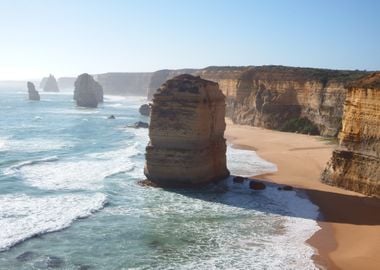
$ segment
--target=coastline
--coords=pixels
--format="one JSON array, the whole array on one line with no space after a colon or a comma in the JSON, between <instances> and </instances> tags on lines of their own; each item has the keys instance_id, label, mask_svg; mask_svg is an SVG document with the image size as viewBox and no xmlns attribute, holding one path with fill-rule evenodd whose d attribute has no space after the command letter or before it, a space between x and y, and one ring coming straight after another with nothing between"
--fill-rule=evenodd
<instances>
[{"instance_id":1,"label":"coastline","mask_svg":"<svg viewBox=\"0 0 380 270\"><path fill-rule=\"evenodd\" d=\"M282 132L255 127L236 125L226 118L227 124L225 135L228 141L238 148L256 151L260 157L277 165L278 172L254 176L254 178L274 183L290 185L306 193L311 201L319 207L320 217L317 221L321 229L305 242L311 245L317 252L312 258L317 266L329 269L377 269L380 264L380 259L377 254L380 254L380 200L364 196L360 194L327 185L320 182L320 176L336 145L320 137L300 134Z\"/></svg>"}]
</instances>

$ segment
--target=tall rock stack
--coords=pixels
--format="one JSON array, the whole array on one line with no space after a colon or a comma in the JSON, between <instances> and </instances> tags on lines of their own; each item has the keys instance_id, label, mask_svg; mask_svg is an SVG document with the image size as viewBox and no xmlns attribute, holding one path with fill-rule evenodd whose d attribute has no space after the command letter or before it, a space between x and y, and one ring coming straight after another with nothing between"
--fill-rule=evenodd
<instances>
[{"instance_id":1,"label":"tall rock stack","mask_svg":"<svg viewBox=\"0 0 380 270\"><path fill-rule=\"evenodd\" d=\"M103 91L102 87L99 83L95 81L91 75L84 73L79 76L75 82L74 97L75 102L76 101L77 105L83 107L96 108L99 103L103 102Z\"/></svg>"},{"instance_id":2,"label":"tall rock stack","mask_svg":"<svg viewBox=\"0 0 380 270\"><path fill-rule=\"evenodd\" d=\"M54 76L52 75L50 75L46 80L46 81L43 86L43 90L46 92L59 92L59 90L57 82Z\"/></svg>"},{"instance_id":3,"label":"tall rock stack","mask_svg":"<svg viewBox=\"0 0 380 270\"><path fill-rule=\"evenodd\" d=\"M340 148L334 151L332 157L325 170L322 176L322 181L327 183L369 195L375 196L380 198L380 73L375 73L354 83L349 87L344 106L344 111L342 125L342 129L339 135L340 143Z\"/></svg>"},{"instance_id":4,"label":"tall rock stack","mask_svg":"<svg viewBox=\"0 0 380 270\"><path fill-rule=\"evenodd\" d=\"M28 81L27 84L29 100L33 100L38 101L40 100L40 96L38 92L35 88L35 85L31 82Z\"/></svg>"},{"instance_id":5,"label":"tall rock stack","mask_svg":"<svg viewBox=\"0 0 380 270\"><path fill-rule=\"evenodd\" d=\"M161 186L189 186L202 184L226 178L229 174L226 164L226 145L224 137L225 123L225 97L216 83L186 74L175 77L163 84L154 95L151 114L151 120L149 130L150 142L146 149L146 162L144 173L149 180Z\"/></svg>"}]
</instances>

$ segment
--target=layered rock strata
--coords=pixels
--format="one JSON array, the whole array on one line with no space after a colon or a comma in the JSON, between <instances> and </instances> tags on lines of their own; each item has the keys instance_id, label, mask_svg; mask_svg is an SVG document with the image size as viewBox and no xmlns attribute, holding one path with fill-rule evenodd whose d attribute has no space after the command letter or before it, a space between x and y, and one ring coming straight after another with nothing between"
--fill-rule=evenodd
<instances>
[{"instance_id":1,"label":"layered rock strata","mask_svg":"<svg viewBox=\"0 0 380 270\"><path fill-rule=\"evenodd\" d=\"M180 75L168 81L159 88L153 99L149 132L150 142L146 149L146 162L144 173L149 180L161 186L182 186L203 184L222 179L228 176L229 172L226 167L226 145L224 137L225 123L225 97L219 88L219 84L189 75Z\"/></svg>"},{"instance_id":2,"label":"layered rock strata","mask_svg":"<svg viewBox=\"0 0 380 270\"><path fill-rule=\"evenodd\" d=\"M334 151L331 159L322 175L322 181L329 184L334 185L365 194L380 197L380 73L374 73L350 85L348 89L347 96L344 106L344 112L341 132L339 133L340 147Z\"/></svg>"},{"instance_id":3,"label":"layered rock strata","mask_svg":"<svg viewBox=\"0 0 380 270\"><path fill-rule=\"evenodd\" d=\"M54 76L52 75L50 75L46 80L46 81L43 86L43 91L48 92L59 92L59 90L57 82Z\"/></svg>"},{"instance_id":4,"label":"layered rock strata","mask_svg":"<svg viewBox=\"0 0 380 270\"><path fill-rule=\"evenodd\" d=\"M132 96L146 96L148 91L148 87L151 79L152 73L148 72L134 73L130 72L120 73L115 72L111 73L98 74L94 76L94 79L99 82L102 86L105 94L115 95Z\"/></svg>"},{"instance_id":5,"label":"layered rock strata","mask_svg":"<svg viewBox=\"0 0 380 270\"><path fill-rule=\"evenodd\" d=\"M79 76L75 82L74 96L74 100L75 100L77 105L83 107L88 107L93 108L97 107L99 103L103 102L103 91L102 87L99 83L95 81L91 75L84 73Z\"/></svg>"},{"instance_id":6,"label":"layered rock strata","mask_svg":"<svg viewBox=\"0 0 380 270\"><path fill-rule=\"evenodd\" d=\"M355 71L343 71L307 68L300 68L277 66L262 66L260 67L253 67L242 73L236 87L236 98L230 109L232 120L236 123L257 126L272 129L324 135L325 136L336 136L340 128L343 111L343 105L347 90L345 85L365 75L365 72Z\"/></svg>"},{"instance_id":7,"label":"layered rock strata","mask_svg":"<svg viewBox=\"0 0 380 270\"><path fill-rule=\"evenodd\" d=\"M27 83L28 93L29 100L33 100L38 101L40 100L40 96L38 91L35 89L35 85L33 83L28 81Z\"/></svg>"}]
</instances>

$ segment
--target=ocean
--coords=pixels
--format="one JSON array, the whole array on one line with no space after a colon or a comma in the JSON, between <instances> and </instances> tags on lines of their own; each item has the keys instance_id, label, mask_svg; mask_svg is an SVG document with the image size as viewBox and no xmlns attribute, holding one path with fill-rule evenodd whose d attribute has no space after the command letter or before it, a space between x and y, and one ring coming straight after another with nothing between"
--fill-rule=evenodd
<instances>
[{"instance_id":1,"label":"ocean","mask_svg":"<svg viewBox=\"0 0 380 270\"><path fill-rule=\"evenodd\" d=\"M165 189L140 186L138 182L143 179L144 154L148 139L148 129L137 129L129 127L138 121L150 121L147 117L139 115L137 108L146 101L144 97L129 97L105 96L105 102L97 109L77 108L73 101L72 92L50 93L41 92L41 102L27 101L27 90L1 89L0 97L0 269L247 269L316 269L311 258L315 251L304 242L320 229L315 221L319 209L303 196L298 196L295 191L281 191L270 185L263 191L251 191L246 184L233 184L231 178L204 188L194 189ZM276 166L262 159L252 151L235 149L228 145L227 157L228 167L232 174L247 176L276 171ZM117 119L106 119L113 114Z\"/></svg>"}]
</instances>

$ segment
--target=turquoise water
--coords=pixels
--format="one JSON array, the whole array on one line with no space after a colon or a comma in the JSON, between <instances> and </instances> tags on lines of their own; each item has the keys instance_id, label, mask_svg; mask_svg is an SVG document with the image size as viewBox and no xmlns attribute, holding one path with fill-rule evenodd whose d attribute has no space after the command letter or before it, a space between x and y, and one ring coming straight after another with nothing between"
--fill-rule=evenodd
<instances>
[{"instance_id":1,"label":"turquoise water","mask_svg":"<svg viewBox=\"0 0 380 270\"><path fill-rule=\"evenodd\" d=\"M303 242L319 229L314 219L318 213L317 208L307 200L296 196L295 192L281 192L270 186L263 192L249 190L246 185L233 185L230 178L219 184L196 190L167 190L140 186L137 182L143 178L144 150L148 140L148 130L127 127L137 121L149 121L146 117L139 115L138 108L145 100L140 97L129 98L106 96L104 104L96 109L75 108L71 92L53 94L41 93L41 102L27 101L25 91L0 90L0 269L315 269L310 258L314 251ZM233 174L252 175L276 170L276 166L261 159L253 152L235 149L228 147L228 166ZM117 117L113 121L106 118L112 114Z\"/></svg>"}]
</instances>

